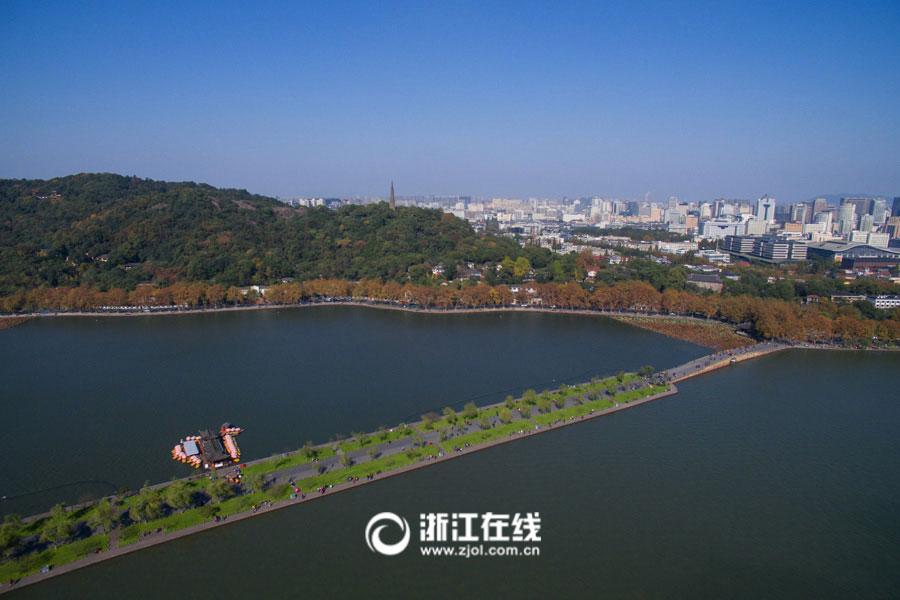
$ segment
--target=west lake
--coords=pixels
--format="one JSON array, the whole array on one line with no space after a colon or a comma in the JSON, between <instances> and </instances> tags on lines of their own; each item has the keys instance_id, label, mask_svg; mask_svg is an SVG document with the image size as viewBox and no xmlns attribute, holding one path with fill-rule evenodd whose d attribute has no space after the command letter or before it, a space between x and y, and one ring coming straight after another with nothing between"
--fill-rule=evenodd
<instances>
[{"instance_id":1,"label":"west lake","mask_svg":"<svg viewBox=\"0 0 900 600\"><path fill-rule=\"evenodd\" d=\"M525 596L639 598L883 598L900 596L900 405L896 389L900 353L790 351L744 363L682 383L677 395L599 419L491 449L334 496L151 548L21 590L14 597L159 597L173 593L227 597L347 596L396 597ZM2 416L0 492L9 496L1 511L31 512L57 501L194 472L170 460L167 450L183 436L228 420L247 429L240 439L245 458L252 459L335 435L411 420L424 411L467 402L486 403L530 387L540 389L651 364L663 369L707 353L701 348L597 317L535 314L427 315L337 307L139 318L72 318L37 320L0 333ZM416 530L419 512L541 512L541 557L434 558L417 555L415 543L398 557L379 557L366 548L364 530L368 519L381 510L405 515Z\"/></svg>"}]
</instances>

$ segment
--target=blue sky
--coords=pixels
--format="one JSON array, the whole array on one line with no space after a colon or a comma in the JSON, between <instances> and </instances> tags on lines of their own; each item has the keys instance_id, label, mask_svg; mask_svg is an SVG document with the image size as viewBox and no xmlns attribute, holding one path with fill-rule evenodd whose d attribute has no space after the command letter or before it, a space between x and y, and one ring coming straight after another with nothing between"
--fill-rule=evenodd
<instances>
[{"instance_id":1,"label":"blue sky","mask_svg":"<svg viewBox=\"0 0 900 600\"><path fill-rule=\"evenodd\" d=\"M400 194L458 194L512 196L600 195L619 198L676 196L690 200L770 194L785 201L803 200L820 193L859 191L900 195L900 4L896 2L681 2L438 2L47 2L4 0L0 10L0 177L42 177L100 170L168 180L192 180L273 195L385 195L392 178Z\"/></svg>"}]
</instances>

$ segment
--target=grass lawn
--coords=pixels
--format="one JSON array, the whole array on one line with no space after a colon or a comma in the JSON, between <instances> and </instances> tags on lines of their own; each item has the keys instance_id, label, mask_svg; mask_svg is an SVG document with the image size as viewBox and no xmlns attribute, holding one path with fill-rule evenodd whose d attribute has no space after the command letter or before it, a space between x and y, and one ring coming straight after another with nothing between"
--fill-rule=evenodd
<instances>
[{"instance_id":1,"label":"grass lawn","mask_svg":"<svg viewBox=\"0 0 900 600\"><path fill-rule=\"evenodd\" d=\"M50 549L7 562L0 565L0 581L5 582L11 579L17 579L38 571L45 565L51 565L56 566L68 563L81 558L97 549L108 550L108 536L104 534L94 536L63 545L56 549Z\"/></svg>"},{"instance_id":2,"label":"grass lawn","mask_svg":"<svg viewBox=\"0 0 900 600\"><path fill-rule=\"evenodd\" d=\"M200 508L185 511L181 513L175 513L159 519L141 523L136 523L122 529L119 536L119 546L125 546L138 541L142 533L160 528L165 532L171 532L202 523L210 519L205 515Z\"/></svg>"},{"instance_id":3,"label":"grass lawn","mask_svg":"<svg viewBox=\"0 0 900 600\"><path fill-rule=\"evenodd\" d=\"M377 432L371 435L367 435L364 444L360 444L359 440L354 440L341 443L339 447L342 452L347 453L361 448L374 446L414 435L419 433L410 427L404 429L396 428L392 431L385 430L381 432Z\"/></svg>"},{"instance_id":4,"label":"grass lawn","mask_svg":"<svg viewBox=\"0 0 900 600\"><path fill-rule=\"evenodd\" d=\"M295 453L284 457L278 456L264 462L251 465L249 465L241 470L244 476L247 477L254 475L265 474L275 471L311 462L311 459L302 453ZM336 454L331 447L323 447L318 449L318 459L330 457Z\"/></svg>"},{"instance_id":5,"label":"grass lawn","mask_svg":"<svg viewBox=\"0 0 900 600\"><path fill-rule=\"evenodd\" d=\"M602 410L613 406L614 402L608 398L604 398L599 400L584 403L584 404L572 406L545 414L540 414L532 417L532 421L545 426L559 420L565 420L571 417L578 417L590 413L591 409L598 410Z\"/></svg>"},{"instance_id":6,"label":"grass lawn","mask_svg":"<svg viewBox=\"0 0 900 600\"><path fill-rule=\"evenodd\" d=\"M511 423L476 432L453 438L440 443L444 450L450 452L455 447L464 447L466 443L473 445L479 444L496 439L508 437L510 434L519 432L521 430L530 431L535 427L533 422L526 420L519 420Z\"/></svg>"},{"instance_id":7,"label":"grass lawn","mask_svg":"<svg viewBox=\"0 0 900 600\"><path fill-rule=\"evenodd\" d=\"M303 492L310 492L322 486L337 485L346 482L347 477L364 477L368 474L378 471L386 472L418 461L420 457L439 453L439 449L433 446L425 446L414 451L419 454L413 458L408 457L405 452L353 465L332 472L328 472L301 480L297 484Z\"/></svg>"},{"instance_id":8,"label":"grass lawn","mask_svg":"<svg viewBox=\"0 0 900 600\"><path fill-rule=\"evenodd\" d=\"M213 518L213 514L224 517L250 510L252 506L261 504L265 500L275 501L287 498L292 490L287 484L270 488L260 492L239 495L217 504L211 502L203 507L191 509L180 513L176 513L151 521L133 524L125 528L120 532L119 545L124 546L139 541L141 533L155 530L160 528L167 533L197 525Z\"/></svg>"},{"instance_id":9,"label":"grass lawn","mask_svg":"<svg viewBox=\"0 0 900 600\"><path fill-rule=\"evenodd\" d=\"M668 386L651 386L649 387L620 393L613 398L601 398L595 401L591 401L544 414L540 414L532 417L533 421L541 425L547 425L560 420L565 420L571 417L579 417L589 413L592 409L596 411L610 408L617 402L621 404L626 403L667 390Z\"/></svg>"}]
</instances>

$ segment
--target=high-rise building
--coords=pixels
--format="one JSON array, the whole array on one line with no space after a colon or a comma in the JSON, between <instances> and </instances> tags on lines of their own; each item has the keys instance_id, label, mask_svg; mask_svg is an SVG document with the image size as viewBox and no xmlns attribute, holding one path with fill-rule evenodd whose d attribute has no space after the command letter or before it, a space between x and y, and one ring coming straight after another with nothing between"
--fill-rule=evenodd
<instances>
[{"instance_id":1,"label":"high-rise building","mask_svg":"<svg viewBox=\"0 0 900 600\"><path fill-rule=\"evenodd\" d=\"M860 217L859 221L859 230L865 232L871 232L874 227L874 216L869 214L865 214Z\"/></svg>"},{"instance_id":2,"label":"high-rise building","mask_svg":"<svg viewBox=\"0 0 900 600\"><path fill-rule=\"evenodd\" d=\"M828 205L826 198L816 198L813 203L812 214L811 216L813 217L817 214L823 212L827 209Z\"/></svg>"},{"instance_id":3,"label":"high-rise building","mask_svg":"<svg viewBox=\"0 0 900 600\"><path fill-rule=\"evenodd\" d=\"M821 212L825 212L828 207L828 201L824 198L816 198L813 202L813 213L809 218L815 218L815 216Z\"/></svg>"},{"instance_id":4,"label":"high-rise building","mask_svg":"<svg viewBox=\"0 0 900 600\"><path fill-rule=\"evenodd\" d=\"M841 198L841 205L853 204L856 208L855 213L858 217L865 214L871 214L872 202L873 198Z\"/></svg>"},{"instance_id":5,"label":"high-rise building","mask_svg":"<svg viewBox=\"0 0 900 600\"><path fill-rule=\"evenodd\" d=\"M395 201L395 197L393 181L391 183L390 196L390 200L389 204L391 209L395 210L396 206Z\"/></svg>"},{"instance_id":6,"label":"high-rise building","mask_svg":"<svg viewBox=\"0 0 900 600\"><path fill-rule=\"evenodd\" d=\"M895 197L893 200L893 205L892 210L890 216L895 217L900 217L900 197Z\"/></svg>"},{"instance_id":7,"label":"high-rise building","mask_svg":"<svg viewBox=\"0 0 900 600\"><path fill-rule=\"evenodd\" d=\"M873 217L873 221L876 226L882 225L885 221L887 217L887 201L882 198L877 198L873 200L871 214Z\"/></svg>"},{"instance_id":8,"label":"high-rise building","mask_svg":"<svg viewBox=\"0 0 900 600\"><path fill-rule=\"evenodd\" d=\"M791 210L790 221L803 224L811 222L810 205L803 203L799 203L791 206Z\"/></svg>"},{"instance_id":9,"label":"high-rise building","mask_svg":"<svg viewBox=\"0 0 900 600\"><path fill-rule=\"evenodd\" d=\"M813 223L820 224L822 225L823 233L831 233L833 228L833 219L835 215L835 211L821 211L823 212L816 213L813 219Z\"/></svg>"},{"instance_id":10,"label":"high-rise building","mask_svg":"<svg viewBox=\"0 0 900 600\"><path fill-rule=\"evenodd\" d=\"M889 235L890 239L900 239L900 216L893 216L888 218L885 226L885 230Z\"/></svg>"},{"instance_id":11,"label":"high-rise building","mask_svg":"<svg viewBox=\"0 0 900 600\"><path fill-rule=\"evenodd\" d=\"M856 205L853 203L841 203L838 213L838 221L841 235L846 235L856 228Z\"/></svg>"},{"instance_id":12,"label":"high-rise building","mask_svg":"<svg viewBox=\"0 0 900 600\"><path fill-rule=\"evenodd\" d=\"M712 218L718 218L722 216L725 203L724 199L716 199L713 204L712 213Z\"/></svg>"},{"instance_id":13,"label":"high-rise building","mask_svg":"<svg viewBox=\"0 0 900 600\"><path fill-rule=\"evenodd\" d=\"M775 208L776 202L774 198L769 198L767 194L758 200L757 205L757 210L756 215L759 220L765 221L768 223L775 223Z\"/></svg>"}]
</instances>

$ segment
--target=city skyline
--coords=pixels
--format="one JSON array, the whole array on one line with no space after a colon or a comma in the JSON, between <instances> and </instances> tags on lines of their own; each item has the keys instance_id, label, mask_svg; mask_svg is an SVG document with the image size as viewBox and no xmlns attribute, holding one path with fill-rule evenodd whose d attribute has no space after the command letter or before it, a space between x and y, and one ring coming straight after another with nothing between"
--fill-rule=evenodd
<instances>
[{"instance_id":1,"label":"city skyline","mask_svg":"<svg viewBox=\"0 0 900 600\"><path fill-rule=\"evenodd\" d=\"M10 84L0 96L0 108L7 117L0 129L0 178L46 178L81 172L112 172L164 180L190 180L277 196L381 196L391 178L408 194L457 193L488 197L608 197L755 198L767 193L788 203L848 190L894 196L900 188L898 81L892 74L900 70L900 13L895 3L873 2L858 6L793 3L788 7L689 6L652 3L613 8L591 3L429 6L392 2L373 10L363 2L326 6L274 3L258 8L223 2L214 12L204 6L126 7L101 1L79 6L14 2L0 6L0 52ZM175 21L189 25L190 36L170 26Z\"/></svg>"}]
</instances>

